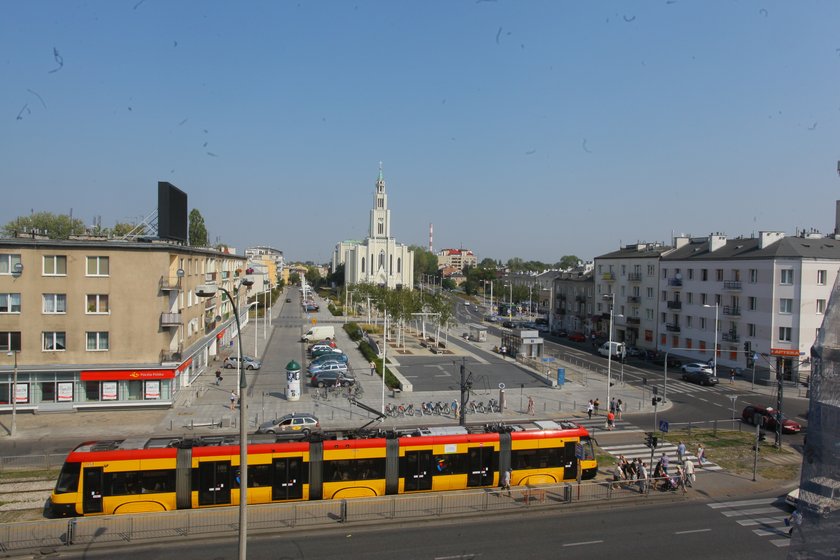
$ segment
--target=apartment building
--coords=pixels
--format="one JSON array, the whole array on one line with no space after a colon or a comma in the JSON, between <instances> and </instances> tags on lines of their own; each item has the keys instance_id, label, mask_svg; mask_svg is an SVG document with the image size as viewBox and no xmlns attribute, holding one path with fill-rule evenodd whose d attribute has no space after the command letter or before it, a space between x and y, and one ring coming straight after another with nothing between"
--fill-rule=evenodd
<instances>
[{"instance_id":1,"label":"apartment building","mask_svg":"<svg viewBox=\"0 0 840 560\"><path fill-rule=\"evenodd\" d=\"M477 258L471 250L463 249L442 249L437 252L438 264L438 269L451 268L455 268L462 271L467 267L475 267L477 264Z\"/></svg>"},{"instance_id":2,"label":"apartment building","mask_svg":"<svg viewBox=\"0 0 840 560\"><path fill-rule=\"evenodd\" d=\"M549 327L552 331L565 330L570 333L578 331L587 333L592 330L593 300L593 294L594 286L592 269L587 267L567 272L561 272L553 279L551 296L553 300L549 317Z\"/></svg>"},{"instance_id":3,"label":"apartment building","mask_svg":"<svg viewBox=\"0 0 840 560\"><path fill-rule=\"evenodd\" d=\"M95 238L60 240L30 237L0 240L0 410L11 408L13 369L17 366L16 403L18 410L91 408L132 405L147 406L171 406L178 391L189 385L236 336L232 303L220 294L203 300L194 293L197 286L211 283L234 294L244 273L245 257L208 249L191 248L159 240L133 242Z\"/></svg>"}]
</instances>

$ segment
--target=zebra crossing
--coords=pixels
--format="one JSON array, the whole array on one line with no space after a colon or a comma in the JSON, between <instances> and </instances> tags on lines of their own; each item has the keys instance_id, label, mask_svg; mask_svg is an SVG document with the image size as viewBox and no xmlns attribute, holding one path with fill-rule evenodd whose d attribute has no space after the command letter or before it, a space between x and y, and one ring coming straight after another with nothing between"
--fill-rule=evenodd
<instances>
[{"instance_id":1,"label":"zebra crossing","mask_svg":"<svg viewBox=\"0 0 840 560\"><path fill-rule=\"evenodd\" d=\"M623 455L626 459L630 460L638 458L646 462L650 460L651 454L651 450L643 442L636 444L624 444L600 446L601 449L616 457ZM658 460L664 453L667 456L671 465L678 465L677 445L669 442L660 442L654 451L654 461ZM706 459L702 468L698 467L695 471L697 474L710 471L721 471L722 467ZM687 452L684 459L691 461L698 465L697 457L689 452Z\"/></svg>"},{"instance_id":2,"label":"zebra crossing","mask_svg":"<svg viewBox=\"0 0 840 560\"><path fill-rule=\"evenodd\" d=\"M741 526L750 528L753 533L760 537L771 537L770 542L777 547L788 547L791 543L787 535L788 529L785 525L785 520L789 515L789 508L781 498L771 498L714 503L706 504L711 508L718 511L728 518L732 518Z\"/></svg>"},{"instance_id":3,"label":"zebra crossing","mask_svg":"<svg viewBox=\"0 0 840 560\"><path fill-rule=\"evenodd\" d=\"M603 416L595 416L592 418L574 418L571 420L590 431L590 433L595 433L606 430L606 418ZM623 420L615 420L613 431L634 432L641 432L642 430L630 422Z\"/></svg>"}]
</instances>

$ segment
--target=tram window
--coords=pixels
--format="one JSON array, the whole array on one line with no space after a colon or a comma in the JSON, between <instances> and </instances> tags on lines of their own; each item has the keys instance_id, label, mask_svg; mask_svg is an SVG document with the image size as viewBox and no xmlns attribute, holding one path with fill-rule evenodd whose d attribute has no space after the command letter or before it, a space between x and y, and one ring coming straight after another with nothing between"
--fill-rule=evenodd
<instances>
[{"instance_id":1,"label":"tram window","mask_svg":"<svg viewBox=\"0 0 840 560\"><path fill-rule=\"evenodd\" d=\"M512 452L512 460L513 468L518 469L533 469L562 466L563 464L561 449L555 448L550 448L548 449L516 450Z\"/></svg>"},{"instance_id":2,"label":"tram window","mask_svg":"<svg viewBox=\"0 0 840 560\"><path fill-rule=\"evenodd\" d=\"M55 489L55 494L74 492L78 490L81 467L81 463L65 463L63 466L57 483Z\"/></svg>"},{"instance_id":3,"label":"tram window","mask_svg":"<svg viewBox=\"0 0 840 560\"><path fill-rule=\"evenodd\" d=\"M127 495L151 493L175 492L175 470L155 470L153 471L138 471L106 473L103 492L107 495Z\"/></svg>"},{"instance_id":4,"label":"tram window","mask_svg":"<svg viewBox=\"0 0 840 560\"><path fill-rule=\"evenodd\" d=\"M433 464L434 466L433 475L441 475L464 474L465 470L464 454L443 454L441 455L435 455Z\"/></svg>"},{"instance_id":5,"label":"tram window","mask_svg":"<svg viewBox=\"0 0 840 560\"><path fill-rule=\"evenodd\" d=\"M365 480L384 478L384 474L385 459L359 459L352 460L326 461L324 465L324 481L332 481Z\"/></svg>"},{"instance_id":6,"label":"tram window","mask_svg":"<svg viewBox=\"0 0 840 560\"><path fill-rule=\"evenodd\" d=\"M261 464L257 465L248 465L248 487L260 487L271 486L271 465Z\"/></svg>"},{"instance_id":7,"label":"tram window","mask_svg":"<svg viewBox=\"0 0 840 560\"><path fill-rule=\"evenodd\" d=\"M583 460L594 460L595 458L594 450L593 448L591 439L588 437L582 437L580 441L581 445L583 448L584 455Z\"/></svg>"}]
</instances>

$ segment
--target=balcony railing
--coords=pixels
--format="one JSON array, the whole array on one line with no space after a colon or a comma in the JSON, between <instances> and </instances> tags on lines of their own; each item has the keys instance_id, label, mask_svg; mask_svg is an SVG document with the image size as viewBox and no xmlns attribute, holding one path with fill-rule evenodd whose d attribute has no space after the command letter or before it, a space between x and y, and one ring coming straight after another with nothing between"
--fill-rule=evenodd
<instances>
[{"instance_id":1,"label":"balcony railing","mask_svg":"<svg viewBox=\"0 0 840 560\"><path fill-rule=\"evenodd\" d=\"M182 318L181 313L177 313L163 312L160 318L160 323L162 327L167 327L180 326L182 323Z\"/></svg>"},{"instance_id":2,"label":"balcony railing","mask_svg":"<svg viewBox=\"0 0 840 560\"><path fill-rule=\"evenodd\" d=\"M633 282L640 282L642 279L642 274L640 273L629 273L628 276L628 281Z\"/></svg>"},{"instance_id":3,"label":"balcony railing","mask_svg":"<svg viewBox=\"0 0 840 560\"><path fill-rule=\"evenodd\" d=\"M162 276L159 283L159 287L161 291L175 291L180 290L181 283L179 278L171 278L166 276Z\"/></svg>"},{"instance_id":4,"label":"balcony railing","mask_svg":"<svg viewBox=\"0 0 840 560\"><path fill-rule=\"evenodd\" d=\"M176 350L161 351L160 356L160 363L174 362L178 362L182 361L182 347L179 346Z\"/></svg>"},{"instance_id":5,"label":"balcony railing","mask_svg":"<svg viewBox=\"0 0 840 560\"><path fill-rule=\"evenodd\" d=\"M666 331L671 332L680 332L681 330L679 324L669 323L667 324L666 325Z\"/></svg>"},{"instance_id":6,"label":"balcony railing","mask_svg":"<svg viewBox=\"0 0 840 560\"><path fill-rule=\"evenodd\" d=\"M724 281L724 289L727 290L741 290L742 288L742 282L738 281Z\"/></svg>"},{"instance_id":7,"label":"balcony railing","mask_svg":"<svg viewBox=\"0 0 840 560\"><path fill-rule=\"evenodd\" d=\"M638 317L627 317L626 320L627 324L632 325L639 325L640 323L640 318Z\"/></svg>"},{"instance_id":8,"label":"balcony railing","mask_svg":"<svg viewBox=\"0 0 840 560\"><path fill-rule=\"evenodd\" d=\"M680 287L683 285L682 280L681 278L671 278L669 279L668 280L668 285L671 286L676 287Z\"/></svg>"},{"instance_id":9,"label":"balcony railing","mask_svg":"<svg viewBox=\"0 0 840 560\"><path fill-rule=\"evenodd\" d=\"M667 308L670 309L674 309L678 310L682 308L682 302L680 301L668 301L667 304Z\"/></svg>"},{"instance_id":10,"label":"balcony railing","mask_svg":"<svg viewBox=\"0 0 840 560\"><path fill-rule=\"evenodd\" d=\"M601 278L605 281L614 281L615 279L615 275L611 272L607 272L602 274Z\"/></svg>"},{"instance_id":11,"label":"balcony railing","mask_svg":"<svg viewBox=\"0 0 840 560\"><path fill-rule=\"evenodd\" d=\"M738 342L740 339L739 333L730 331L731 332L726 332L722 333L721 337L723 341L732 342Z\"/></svg>"},{"instance_id":12,"label":"balcony railing","mask_svg":"<svg viewBox=\"0 0 840 560\"><path fill-rule=\"evenodd\" d=\"M627 302L633 304L639 304L641 299L640 296L628 296L627 298Z\"/></svg>"},{"instance_id":13,"label":"balcony railing","mask_svg":"<svg viewBox=\"0 0 840 560\"><path fill-rule=\"evenodd\" d=\"M723 306L722 311L723 315L737 316L741 316L741 311L739 307L731 306Z\"/></svg>"}]
</instances>

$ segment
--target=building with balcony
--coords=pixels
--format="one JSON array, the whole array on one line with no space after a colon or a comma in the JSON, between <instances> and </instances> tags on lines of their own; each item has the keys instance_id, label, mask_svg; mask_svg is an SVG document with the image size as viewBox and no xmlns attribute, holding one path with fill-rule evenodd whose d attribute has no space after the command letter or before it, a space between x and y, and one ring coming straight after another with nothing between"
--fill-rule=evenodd
<instances>
[{"instance_id":1,"label":"building with balcony","mask_svg":"<svg viewBox=\"0 0 840 560\"><path fill-rule=\"evenodd\" d=\"M64 240L17 238L0 240L0 409L11 408L12 360L5 355L11 351L17 351L18 377L16 403L19 410L71 409L136 406L171 406L180 390L188 386L235 337L231 302L219 296L205 300L194 295L199 284L215 284L232 291L242 274L246 258L210 249L194 248L158 240L142 242L99 239L76 239Z\"/></svg>"},{"instance_id":2,"label":"building with balcony","mask_svg":"<svg viewBox=\"0 0 840 560\"><path fill-rule=\"evenodd\" d=\"M471 250L463 249L442 249L437 252L438 266L439 269L450 268L455 268L463 272L466 267L475 267L477 264L477 257Z\"/></svg>"}]
</instances>

